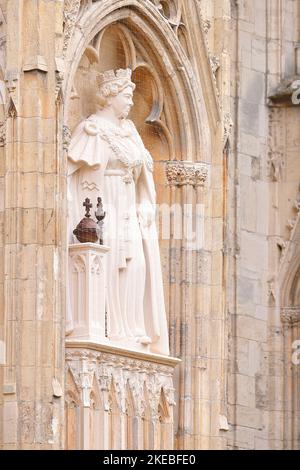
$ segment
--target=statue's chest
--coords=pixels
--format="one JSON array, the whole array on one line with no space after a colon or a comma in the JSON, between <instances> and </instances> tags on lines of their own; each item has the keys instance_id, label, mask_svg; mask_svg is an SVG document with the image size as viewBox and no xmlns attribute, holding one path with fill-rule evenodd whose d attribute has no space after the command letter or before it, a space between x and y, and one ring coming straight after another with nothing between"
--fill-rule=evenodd
<instances>
[{"instance_id":1,"label":"statue's chest","mask_svg":"<svg viewBox=\"0 0 300 470\"><path fill-rule=\"evenodd\" d=\"M103 133L101 136L104 141L108 144L110 150L108 159L107 168L114 169L132 169L136 171L142 166L143 160L143 153L141 148L137 144L132 137L128 136L121 137L116 135L107 133Z\"/></svg>"}]
</instances>

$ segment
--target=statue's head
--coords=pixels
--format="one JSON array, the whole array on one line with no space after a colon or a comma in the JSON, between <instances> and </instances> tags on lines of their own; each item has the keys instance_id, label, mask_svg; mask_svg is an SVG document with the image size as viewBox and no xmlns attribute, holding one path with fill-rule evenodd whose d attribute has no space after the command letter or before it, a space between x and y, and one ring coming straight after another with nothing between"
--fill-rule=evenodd
<instances>
[{"instance_id":1,"label":"statue's head","mask_svg":"<svg viewBox=\"0 0 300 470\"><path fill-rule=\"evenodd\" d=\"M135 84L131 80L131 76L132 72L131 69L120 69L115 72L113 69L97 75L97 87L96 102L99 109L103 109L109 107L111 107L117 118L126 118L133 104L133 92L135 88Z\"/></svg>"}]
</instances>

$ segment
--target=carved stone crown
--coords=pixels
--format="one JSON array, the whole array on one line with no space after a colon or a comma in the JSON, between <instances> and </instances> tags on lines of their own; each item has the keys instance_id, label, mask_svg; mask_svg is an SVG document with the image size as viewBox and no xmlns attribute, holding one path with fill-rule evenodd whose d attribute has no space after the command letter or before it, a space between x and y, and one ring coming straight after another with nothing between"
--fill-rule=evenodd
<instances>
[{"instance_id":1,"label":"carved stone crown","mask_svg":"<svg viewBox=\"0 0 300 470\"><path fill-rule=\"evenodd\" d=\"M102 73L99 73L96 78L99 89L104 85L107 83L116 82L116 81L125 80L131 81L132 70L128 68L126 69L120 69L116 70L116 72L113 70L109 70Z\"/></svg>"}]
</instances>

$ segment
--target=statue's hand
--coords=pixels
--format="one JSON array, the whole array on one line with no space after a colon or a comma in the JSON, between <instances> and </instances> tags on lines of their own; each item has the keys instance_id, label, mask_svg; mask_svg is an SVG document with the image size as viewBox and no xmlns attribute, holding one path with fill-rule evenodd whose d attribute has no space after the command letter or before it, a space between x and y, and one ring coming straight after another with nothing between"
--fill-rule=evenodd
<instances>
[{"instance_id":1,"label":"statue's hand","mask_svg":"<svg viewBox=\"0 0 300 470\"><path fill-rule=\"evenodd\" d=\"M143 203L139 205L137 212L140 224L144 227L150 227L151 225L155 220L155 209L151 204L147 203Z\"/></svg>"}]
</instances>

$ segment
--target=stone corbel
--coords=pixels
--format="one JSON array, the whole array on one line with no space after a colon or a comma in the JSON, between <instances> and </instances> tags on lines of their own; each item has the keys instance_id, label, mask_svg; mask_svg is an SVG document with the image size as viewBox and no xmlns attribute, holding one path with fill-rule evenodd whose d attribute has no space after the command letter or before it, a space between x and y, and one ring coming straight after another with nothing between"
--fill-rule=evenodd
<instances>
[{"instance_id":1,"label":"stone corbel","mask_svg":"<svg viewBox=\"0 0 300 470\"><path fill-rule=\"evenodd\" d=\"M64 60L60 58L56 58L55 61L56 67L55 71L56 75L56 87L55 91L56 97L56 101L63 101L63 97L62 86L64 78Z\"/></svg>"},{"instance_id":2,"label":"stone corbel","mask_svg":"<svg viewBox=\"0 0 300 470\"><path fill-rule=\"evenodd\" d=\"M13 70L7 70L4 79L8 93L8 97L7 112L8 117L16 117L18 114L18 100L17 87L17 83L19 79L19 73Z\"/></svg>"},{"instance_id":3,"label":"stone corbel","mask_svg":"<svg viewBox=\"0 0 300 470\"><path fill-rule=\"evenodd\" d=\"M182 161L171 161L167 163L166 170L166 175L169 186L179 186L190 185L194 187L204 187L208 183L209 177L209 165L205 163L192 162Z\"/></svg>"}]
</instances>

